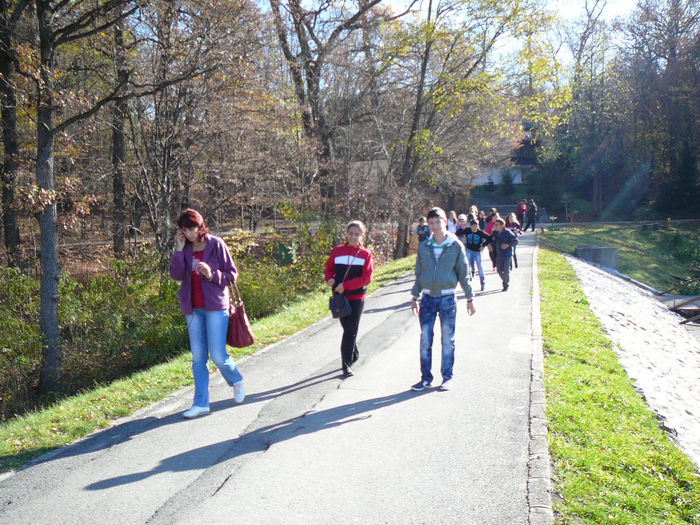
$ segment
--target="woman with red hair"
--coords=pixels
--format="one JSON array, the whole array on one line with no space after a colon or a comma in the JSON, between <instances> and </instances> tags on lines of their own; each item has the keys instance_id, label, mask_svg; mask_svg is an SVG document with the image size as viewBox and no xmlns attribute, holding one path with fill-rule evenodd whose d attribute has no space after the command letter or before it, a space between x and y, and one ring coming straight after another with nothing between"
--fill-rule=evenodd
<instances>
[{"instance_id":1,"label":"woman with red hair","mask_svg":"<svg viewBox=\"0 0 700 525\"><path fill-rule=\"evenodd\" d=\"M193 418L209 412L209 396L208 392L209 378L208 361L210 356L229 385L233 387L235 403L241 403L245 396L242 376L226 350L226 337L228 328L229 300L228 284L236 281L238 273L225 242L221 238L211 235L201 214L193 209L186 209L177 220L178 231L175 237L175 246L170 266L170 276L181 283L179 298L181 309L186 318L193 361L192 366L195 389L193 406L182 415L186 418Z\"/></svg>"}]
</instances>

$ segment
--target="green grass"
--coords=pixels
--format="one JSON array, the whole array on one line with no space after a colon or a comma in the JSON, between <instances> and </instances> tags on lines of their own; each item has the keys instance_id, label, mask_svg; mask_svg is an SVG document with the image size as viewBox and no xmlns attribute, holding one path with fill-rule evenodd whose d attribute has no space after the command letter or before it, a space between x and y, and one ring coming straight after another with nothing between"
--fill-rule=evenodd
<instances>
[{"instance_id":1,"label":"green grass","mask_svg":"<svg viewBox=\"0 0 700 525\"><path fill-rule=\"evenodd\" d=\"M629 378L620 364L612 343L605 335L597 319L591 311L573 269L560 254L547 250L540 250L539 266L543 339L545 352L545 381L549 427L549 443L555 471L554 479L555 489L564 498L554 506L558 523L653 524L700 523L700 479L693 463L659 428L655 416L632 387Z\"/></svg>"},{"instance_id":2,"label":"green grass","mask_svg":"<svg viewBox=\"0 0 700 525\"><path fill-rule=\"evenodd\" d=\"M184 352L179 357L128 377L60 401L51 407L10 420L0 425L0 472L5 472L19 467L37 456L70 443L97 429L108 427L114 419L128 415L192 383L191 372L191 361L189 352ZM254 322L252 326L257 342L252 346L244 349L234 349L232 355L237 358L254 353L262 348L286 338L307 326L328 316L328 294L318 290L277 313ZM412 270L415 263L415 255L392 262L376 269L374 279L369 288L370 293Z\"/></svg>"},{"instance_id":3,"label":"green grass","mask_svg":"<svg viewBox=\"0 0 700 525\"><path fill-rule=\"evenodd\" d=\"M618 271L660 290L669 289L680 282L672 276L686 277L692 275L693 269L674 255L672 244L675 235L678 231L683 235L697 235L698 226L675 226L665 230L651 231L641 231L639 226L599 226L557 228L555 231L548 231L541 235L541 245L546 248L572 255L577 246L585 245L613 246L618 248Z\"/></svg>"}]
</instances>

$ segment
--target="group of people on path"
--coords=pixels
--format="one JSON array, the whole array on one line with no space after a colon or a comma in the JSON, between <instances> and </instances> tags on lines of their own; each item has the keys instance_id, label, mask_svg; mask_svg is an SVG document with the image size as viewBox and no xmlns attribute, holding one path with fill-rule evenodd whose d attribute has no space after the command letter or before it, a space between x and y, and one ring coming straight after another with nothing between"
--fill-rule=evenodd
<instances>
[{"instance_id":1,"label":"group of people on path","mask_svg":"<svg viewBox=\"0 0 700 525\"><path fill-rule=\"evenodd\" d=\"M486 249L492 264L493 271L497 271L502 282L502 290L507 292L510 282L510 271L518 266L516 247L518 243L518 236L527 230L521 228L522 221L518 219L525 206L524 214L529 217L527 226L534 230L538 210L532 198L529 206L524 199L519 202L515 212L507 214L504 220L496 208L492 208L487 212L472 205L467 214L450 211L447 220L447 231L458 238L464 246L470 273L473 279L478 272L482 292L485 290L485 276L481 254ZM432 237L425 217L420 217L417 225L412 233L418 237L419 246Z\"/></svg>"},{"instance_id":2,"label":"group of people on path","mask_svg":"<svg viewBox=\"0 0 700 525\"><path fill-rule=\"evenodd\" d=\"M422 219L414 232L420 239L415 267L415 281L412 291L412 313L418 317L421 326L420 349L421 380L410 388L417 392L432 386L432 345L436 318L440 317L442 341L441 390L452 389L455 344L454 340L457 308L455 290L459 284L466 296L468 314L473 315L475 310L470 280L478 268L482 291L485 285L480 252L487 246L494 265L502 279L504 292L508 289L510 265L515 253L520 223L512 213L504 221L494 208L487 214L472 207L468 215L451 212L449 218L441 208L435 207ZM242 403L246 397L242 375L226 349L230 298L228 287L238 279L238 272L224 240L211 234L201 214L195 210L187 209L179 216L170 268L170 277L181 282L178 298L187 323L192 359L194 393L193 406L182 414L186 418L194 418L209 413L209 357L213 361L232 390L234 403ZM348 223L345 230L346 241L333 249L326 262L324 276L334 293L345 295L350 306L348 314L340 319L343 330L340 348L342 374L345 378L354 375L352 367L359 358L357 336L367 290L373 278L373 253L362 243L367 229L362 222L356 220Z\"/></svg>"}]
</instances>

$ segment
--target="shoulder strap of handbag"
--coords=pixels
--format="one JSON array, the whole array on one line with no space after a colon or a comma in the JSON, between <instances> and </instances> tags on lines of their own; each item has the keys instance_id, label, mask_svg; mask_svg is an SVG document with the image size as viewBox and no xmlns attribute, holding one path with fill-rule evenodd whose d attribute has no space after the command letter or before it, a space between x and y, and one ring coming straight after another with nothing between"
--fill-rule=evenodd
<instances>
[{"instance_id":1,"label":"shoulder strap of handbag","mask_svg":"<svg viewBox=\"0 0 700 525\"><path fill-rule=\"evenodd\" d=\"M351 267L351 264L348 264L348 267L346 271L343 279L341 282L345 283L344 282L346 279L348 274ZM354 258L356 258L362 250L362 248L360 248L353 257Z\"/></svg>"},{"instance_id":2,"label":"shoulder strap of handbag","mask_svg":"<svg viewBox=\"0 0 700 525\"><path fill-rule=\"evenodd\" d=\"M232 304L236 307L240 306L243 302L240 292L234 280L229 283L230 296L230 300Z\"/></svg>"}]
</instances>

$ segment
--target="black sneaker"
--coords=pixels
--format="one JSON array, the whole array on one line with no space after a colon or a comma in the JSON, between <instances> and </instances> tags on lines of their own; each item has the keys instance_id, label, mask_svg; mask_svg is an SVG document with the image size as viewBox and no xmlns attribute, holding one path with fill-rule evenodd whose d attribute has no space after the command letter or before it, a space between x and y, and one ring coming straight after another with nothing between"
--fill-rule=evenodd
<instances>
[{"instance_id":1,"label":"black sneaker","mask_svg":"<svg viewBox=\"0 0 700 525\"><path fill-rule=\"evenodd\" d=\"M412 391L421 391L431 387L431 383L423 380L410 387Z\"/></svg>"},{"instance_id":2,"label":"black sneaker","mask_svg":"<svg viewBox=\"0 0 700 525\"><path fill-rule=\"evenodd\" d=\"M504 292L508 290L509 286L508 285L504 285L503 288L503 290Z\"/></svg>"},{"instance_id":3,"label":"black sneaker","mask_svg":"<svg viewBox=\"0 0 700 525\"><path fill-rule=\"evenodd\" d=\"M354 376L354 373L351 367L347 366L345 367L343 367L343 376L346 377L350 377Z\"/></svg>"}]
</instances>

